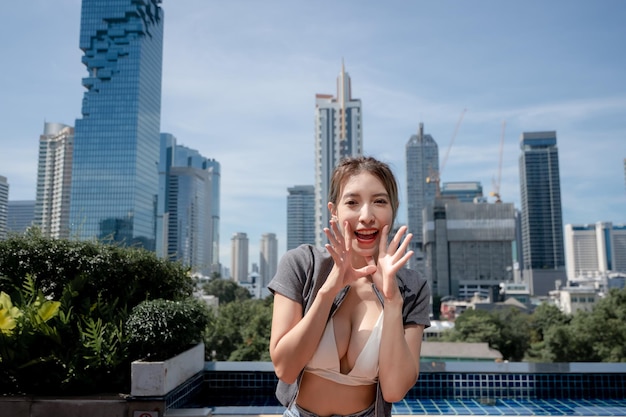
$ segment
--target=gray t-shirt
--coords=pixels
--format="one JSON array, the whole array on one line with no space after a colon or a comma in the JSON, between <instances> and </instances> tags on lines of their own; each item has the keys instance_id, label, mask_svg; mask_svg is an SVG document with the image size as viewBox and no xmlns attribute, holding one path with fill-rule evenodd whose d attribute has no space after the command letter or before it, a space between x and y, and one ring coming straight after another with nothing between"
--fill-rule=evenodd
<instances>
[{"instance_id":1,"label":"gray t-shirt","mask_svg":"<svg viewBox=\"0 0 626 417\"><path fill-rule=\"evenodd\" d=\"M278 293L301 304L304 314L308 311L315 297L334 265L333 259L325 248L320 248L310 245L302 245L287 252L280 261L276 274L269 284L268 289L273 293ZM401 294L403 298L403 325L416 324L430 326L429 314L430 290L425 279L420 276L417 272L409 269L400 269L396 276ZM297 395L297 383L289 385L279 381L276 392L277 398L286 408ZM389 416L391 412L391 404L384 402L379 385L377 399L377 416ZM330 314L338 308L347 293L347 286L335 298Z\"/></svg>"}]
</instances>

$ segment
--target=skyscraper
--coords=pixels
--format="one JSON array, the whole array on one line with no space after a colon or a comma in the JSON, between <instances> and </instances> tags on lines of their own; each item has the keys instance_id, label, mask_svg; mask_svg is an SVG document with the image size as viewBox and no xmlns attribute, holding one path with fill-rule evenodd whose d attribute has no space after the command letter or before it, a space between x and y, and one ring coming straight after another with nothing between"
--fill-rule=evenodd
<instances>
[{"instance_id":1,"label":"skyscraper","mask_svg":"<svg viewBox=\"0 0 626 417\"><path fill-rule=\"evenodd\" d=\"M248 282L248 272L249 260L248 256L249 246L249 241L246 233L238 232L233 235L231 239L231 266L232 280L238 283Z\"/></svg>"},{"instance_id":2,"label":"skyscraper","mask_svg":"<svg viewBox=\"0 0 626 417\"><path fill-rule=\"evenodd\" d=\"M315 244L315 193L314 186L310 185L298 185L288 188L287 205L287 250L293 249L302 244Z\"/></svg>"},{"instance_id":3,"label":"skyscraper","mask_svg":"<svg viewBox=\"0 0 626 417\"><path fill-rule=\"evenodd\" d=\"M76 119L70 214L70 226L72 235L80 239L108 239L127 245L139 245L153 251L155 247L155 218L158 187L159 136L160 130L163 18L159 0L147 0L139 2L132 0L82 0L80 46L84 53L82 60L89 74L82 81L85 91L82 106L82 119Z\"/></svg>"},{"instance_id":4,"label":"skyscraper","mask_svg":"<svg viewBox=\"0 0 626 417\"><path fill-rule=\"evenodd\" d=\"M215 271L219 271L219 265L213 265L213 251L216 244L212 239L218 234L213 231L213 225L219 226L219 212L216 221L212 210L214 205L212 200L214 196L213 188L219 177L214 175L213 170L219 170L219 162L204 157L197 151L177 144L174 136L167 133L161 133L161 154L159 166L159 191L157 213L157 235L156 246L158 255L180 261L194 272L209 275Z\"/></svg>"},{"instance_id":5,"label":"skyscraper","mask_svg":"<svg viewBox=\"0 0 626 417\"><path fill-rule=\"evenodd\" d=\"M315 230L315 243L319 246L326 242L326 237L323 232L323 228L329 225L329 214L327 206L331 174L338 163L343 157L361 155L363 151L362 136L362 115L360 99L353 99L351 92L351 80L342 63L342 68L337 80L337 96L322 94L316 94L315 125Z\"/></svg>"},{"instance_id":6,"label":"skyscraper","mask_svg":"<svg viewBox=\"0 0 626 417\"><path fill-rule=\"evenodd\" d=\"M519 158L519 165L522 215L523 279L528 283L532 295L545 295L553 289L556 281L566 282L561 197L559 166L556 131L545 131L543 132L523 132L520 138L520 145L522 152Z\"/></svg>"},{"instance_id":7,"label":"skyscraper","mask_svg":"<svg viewBox=\"0 0 626 417\"><path fill-rule=\"evenodd\" d=\"M8 210L7 231L13 233L22 234L33 224L34 218L35 200L16 200L8 202Z\"/></svg>"},{"instance_id":8,"label":"skyscraper","mask_svg":"<svg viewBox=\"0 0 626 417\"><path fill-rule=\"evenodd\" d=\"M72 168L74 133L74 128L60 123L45 123L44 125L44 133L40 136L39 147L37 187L34 217L34 224L38 225L45 236L56 238L69 238L70 197L72 176Z\"/></svg>"},{"instance_id":9,"label":"skyscraper","mask_svg":"<svg viewBox=\"0 0 626 417\"><path fill-rule=\"evenodd\" d=\"M7 234L8 205L9 185L6 177L0 175L0 240L6 238Z\"/></svg>"},{"instance_id":10,"label":"skyscraper","mask_svg":"<svg viewBox=\"0 0 626 417\"><path fill-rule=\"evenodd\" d=\"M278 260L278 241L275 233L266 233L262 235L260 245L260 269L261 281L260 286L265 288L274 276L276 272Z\"/></svg>"},{"instance_id":11,"label":"skyscraper","mask_svg":"<svg viewBox=\"0 0 626 417\"><path fill-rule=\"evenodd\" d=\"M567 273L568 280L584 277L601 276L613 272L626 273L626 225L614 225L610 222L598 222L592 225L580 225L566 224L565 229L565 241Z\"/></svg>"},{"instance_id":12,"label":"skyscraper","mask_svg":"<svg viewBox=\"0 0 626 417\"><path fill-rule=\"evenodd\" d=\"M409 262L409 267L418 270L422 269L419 264L422 258L423 234L423 209L434 202L436 194L436 182L426 182L428 178L439 171L439 163L438 146L432 136L424 133L424 124L420 123L417 135L412 135L406 145L407 201L407 222L408 230L414 235L409 248L414 251L415 255Z\"/></svg>"}]
</instances>

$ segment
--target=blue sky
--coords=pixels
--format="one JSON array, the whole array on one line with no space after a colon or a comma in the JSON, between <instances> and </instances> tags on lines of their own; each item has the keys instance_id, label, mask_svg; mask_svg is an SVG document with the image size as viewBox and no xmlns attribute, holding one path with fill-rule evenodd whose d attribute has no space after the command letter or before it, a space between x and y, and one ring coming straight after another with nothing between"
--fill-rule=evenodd
<instances>
[{"instance_id":1,"label":"blue sky","mask_svg":"<svg viewBox=\"0 0 626 417\"><path fill-rule=\"evenodd\" d=\"M230 268L230 237L237 232L246 232L250 240L250 262L257 262L260 236L270 231L278 235L280 256L286 248L286 191L289 186L313 183L315 93L334 93L342 58L352 80L353 96L363 101L364 152L389 162L398 176L402 191L406 188L404 151L408 140L421 122L439 144L440 158L450 152L441 174L441 181L480 181L487 194L497 173L502 122L506 122L501 189L502 199L519 207L519 137L523 131L556 130L559 150L564 223L626 222L626 189L623 164L626 152L626 2L621 0L429 1L391 0L387 1L327 0L300 2L285 0L164 0L165 26L161 131L173 133L180 143L219 161L222 167L221 261ZM79 46L80 0L32 0L28 2L4 2L0 16L0 127L0 174L9 179L11 200L35 199L38 141L45 121L73 124L80 116L84 71ZM451 139L463 109L467 109L451 147ZM406 205L401 201L400 221L405 220Z\"/></svg>"}]
</instances>

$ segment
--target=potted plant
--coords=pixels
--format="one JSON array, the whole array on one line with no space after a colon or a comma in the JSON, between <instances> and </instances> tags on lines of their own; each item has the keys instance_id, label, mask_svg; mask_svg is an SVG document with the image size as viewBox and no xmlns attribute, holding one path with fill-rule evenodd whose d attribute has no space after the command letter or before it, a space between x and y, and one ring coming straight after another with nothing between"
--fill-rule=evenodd
<instances>
[{"instance_id":1,"label":"potted plant","mask_svg":"<svg viewBox=\"0 0 626 417\"><path fill-rule=\"evenodd\" d=\"M201 300L190 298L183 301L176 301L159 299L142 302L133 309L124 327L128 336L128 351L132 358L139 358L131 363L131 396L163 396L203 369L205 361L205 350L203 340L210 317L208 307Z\"/></svg>"}]
</instances>

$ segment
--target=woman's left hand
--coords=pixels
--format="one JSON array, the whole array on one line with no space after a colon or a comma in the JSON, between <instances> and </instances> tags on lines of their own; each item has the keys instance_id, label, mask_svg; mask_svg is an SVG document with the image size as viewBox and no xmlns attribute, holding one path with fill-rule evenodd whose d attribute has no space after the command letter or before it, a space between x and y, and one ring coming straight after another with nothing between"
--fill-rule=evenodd
<instances>
[{"instance_id":1,"label":"woman's left hand","mask_svg":"<svg viewBox=\"0 0 626 417\"><path fill-rule=\"evenodd\" d=\"M408 245L412 238L412 233L407 234L404 240L401 239L408 229L407 226L402 226L395 235L393 239L388 244L389 236L389 225L384 225L379 244L379 249L377 263L371 256L367 260L369 265L376 265L377 271L372 275L374 283L382 293L385 299L391 300L399 295L399 291L396 279L396 272L403 267L413 255L413 251L407 251Z\"/></svg>"}]
</instances>

